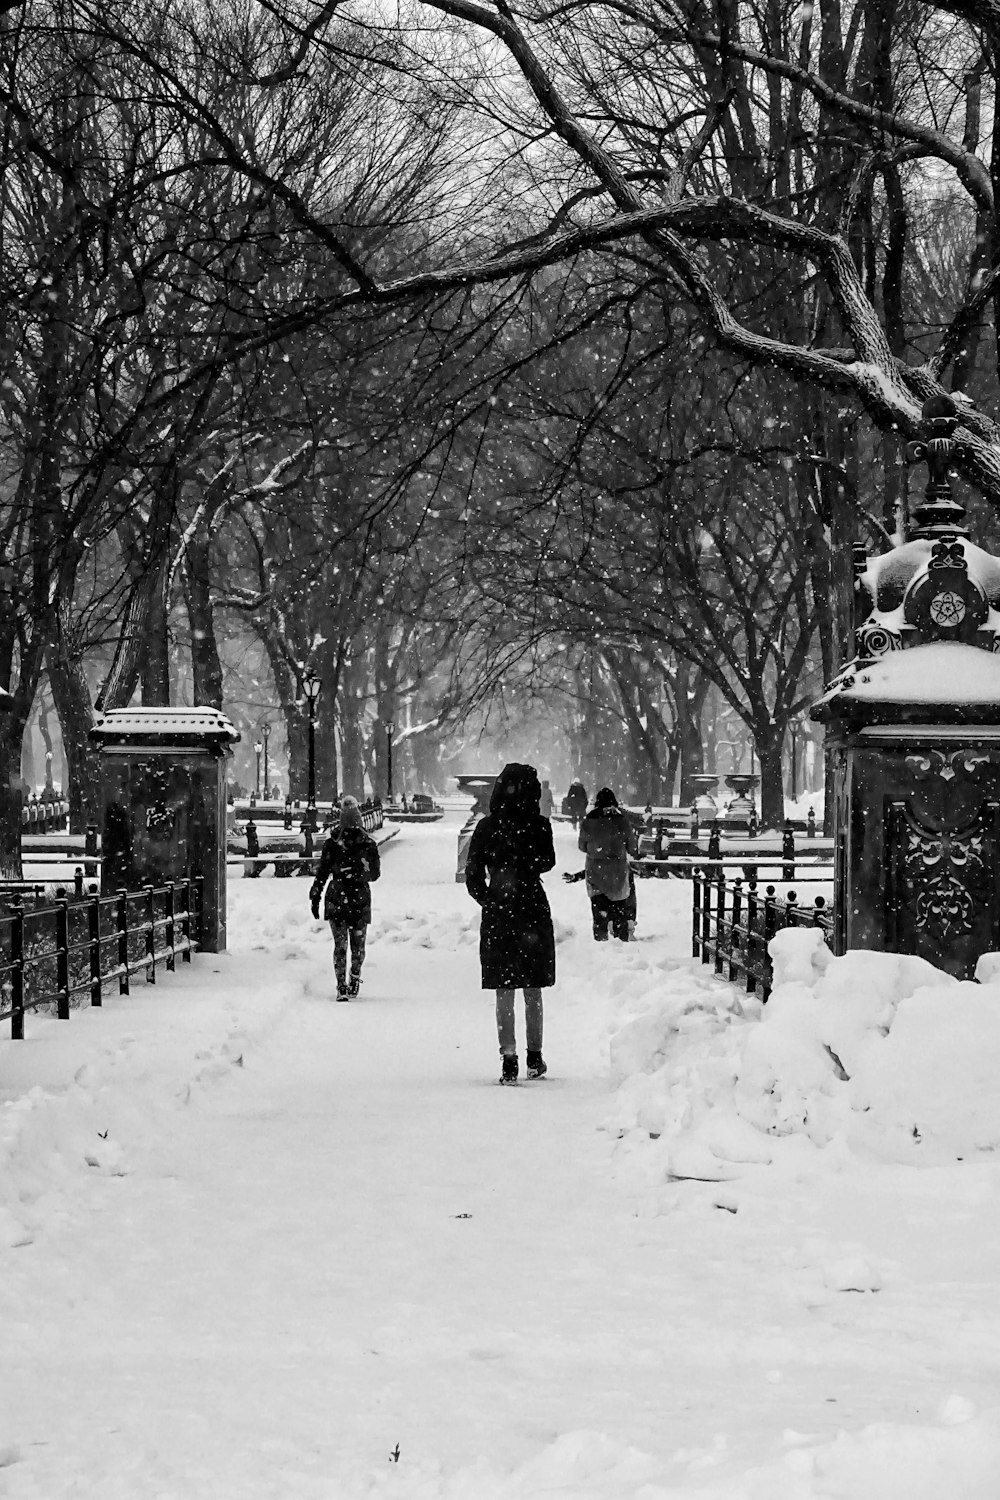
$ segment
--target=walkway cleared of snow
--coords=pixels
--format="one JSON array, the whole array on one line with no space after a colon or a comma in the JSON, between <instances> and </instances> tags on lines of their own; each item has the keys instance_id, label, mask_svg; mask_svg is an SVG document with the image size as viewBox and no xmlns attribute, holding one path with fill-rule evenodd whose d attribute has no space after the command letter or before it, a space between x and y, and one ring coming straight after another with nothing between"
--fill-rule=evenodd
<instances>
[{"instance_id":1,"label":"walkway cleared of snow","mask_svg":"<svg viewBox=\"0 0 1000 1500\"><path fill-rule=\"evenodd\" d=\"M553 1495L582 1500L766 1499L992 1500L1000 1467L1000 1213L993 1116L971 1123L941 1087L910 1161L900 1157L907 1097L889 1115L829 1076L819 1013L832 980L802 947L784 956L786 984L768 1018L686 959L689 889L682 881L641 884L639 943L594 945L583 888L557 878L580 865L569 828L556 828L560 868L547 880L559 937L559 986L546 994L547 1080L500 1089L491 999L478 986L478 911L453 876L458 814L437 825L405 827L385 852L361 999L334 1003L328 932L309 916L306 881L235 881L230 888L230 949L65 1023L29 1015L26 1043L0 1045L0 1498L97 1500L517 1500ZM858 970L850 983L901 1016L914 979ZM854 1012L843 1033L872 1089L868 1020ZM896 1053L918 1074L922 1033ZM965 1030L988 1063L979 1010Z\"/></svg>"}]
</instances>

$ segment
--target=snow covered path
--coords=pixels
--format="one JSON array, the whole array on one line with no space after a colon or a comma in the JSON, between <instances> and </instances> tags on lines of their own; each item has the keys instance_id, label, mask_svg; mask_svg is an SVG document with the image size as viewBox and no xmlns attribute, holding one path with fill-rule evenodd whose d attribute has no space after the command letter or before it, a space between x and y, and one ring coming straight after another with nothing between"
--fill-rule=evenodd
<instances>
[{"instance_id":1,"label":"snow covered path","mask_svg":"<svg viewBox=\"0 0 1000 1500\"><path fill-rule=\"evenodd\" d=\"M997 1213L984 1239L968 1233L997 1179L971 1175L945 1240L934 1234L942 1200L932 1174L903 1204L896 1172L790 1195L788 1177L736 1199L725 1182L690 1183L667 1201L647 1129L617 1144L609 1129L607 1037L656 984L709 985L686 966L686 887L640 889L640 944L594 948L582 888L549 881L560 941L560 984L546 999L547 1081L500 1089L491 999L478 988L477 910L453 877L457 820L406 830L386 853L361 1000L333 1004L328 932L309 918L305 882L236 882L231 888L230 952L63 1026L29 1017L29 1042L0 1051L5 1100L7 1239L0 1290L0 1497L213 1500L563 1496L647 1500L676 1495L885 1497L875 1437L849 1453L864 1489L821 1487L821 1446L878 1420L895 1424L912 1447L913 1423L935 1423L936 1445L917 1444L915 1470L955 1478L951 1441L992 1441L968 1416L997 1399ZM858 1251L874 1230L883 1257L904 1269L878 1297L843 1294L823 1268ZM560 869L578 867L569 830L559 830Z\"/></svg>"}]
</instances>

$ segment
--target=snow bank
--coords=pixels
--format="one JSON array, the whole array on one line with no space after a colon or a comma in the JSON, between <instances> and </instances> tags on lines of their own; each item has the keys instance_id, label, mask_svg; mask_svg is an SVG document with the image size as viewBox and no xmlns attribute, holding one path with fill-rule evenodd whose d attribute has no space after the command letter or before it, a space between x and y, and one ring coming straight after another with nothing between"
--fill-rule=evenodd
<instances>
[{"instance_id":1,"label":"snow bank","mask_svg":"<svg viewBox=\"0 0 1000 1500\"><path fill-rule=\"evenodd\" d=\"M102 1010L74 1009L68 1022L35 1012L28 1015L25 1041L0 1040L0 1252L30 1244L75 1201L86 1201L92 1176L125 1177L134 1153L171 1130L171 1117L187 1106L196 1090L234 1077L257 1046L281 1021L292 1001L301 997L309 976L296 962L304 951L286 915L254 908L245 933L238 915L235 925L245 953L201 954L192 966L179 965L175 974L162 974L154 988L134 977L130 997L110 997ZM261 987L256 952L276 954L283 964L280 980ZM305 913L297 927L305 935L309 918Z\"/></svg>"},{"instance_id":2,"label":"snow bank","mask_svg":"<svg viewBox=\"0 0 1000 1500\"><path fill-rule=\"evenodd\" d=\"M1000 976L984 964L985 983L960 983L916 957L865 951L833 958L816 929L782 931L771 944L775 984L766 1007L693 967L648 1009L622 1026L610 1044L612 1082L618 1091L613 1123L621 1135L634 1128L669 1142L669 1172L676 1176L727 1177L729 1166L773 1162L784 1141L794 1140L797 1157L805 1142L821 1151L927 1166L994 1153L1000 1144Z\"/></svg>"}]
</instances>

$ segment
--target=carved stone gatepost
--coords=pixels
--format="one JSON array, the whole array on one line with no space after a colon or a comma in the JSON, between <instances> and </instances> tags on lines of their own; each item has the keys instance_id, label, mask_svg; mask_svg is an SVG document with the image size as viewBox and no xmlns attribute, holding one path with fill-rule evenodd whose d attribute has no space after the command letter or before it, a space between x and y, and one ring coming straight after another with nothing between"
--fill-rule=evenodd
<instances>
[{"instance_id":1,"label":"carved stone gatepost","mask_svg":"<svg viewBox=\"0 0 1000 1500\"><path fill-rule=\"evenodd\" d=\"M100 744L103 816L102 885L106 893L198 877L203 879L200 945L205 951L223 951L226 946L226 811L227 767L232 745L241 738L228 718L214 709L129 708L99 715L90 736Z\"/></svg>"},{"instance_id":2,"label":"carved stone gatepost","mask_svg":"<svg viewBox=\"0 0 1000 1500\"><path fill-rule=\"evenodd\" d=\"M960 978L971 978L980 954L1000 949L1000 561L969 540L964 509L953 500L947 475L958 411L949 397L935 397L923 406L928 440L910 446L909 458L926 460L931 475L924 502L916 507L909 541L858 563L854 656L812 710L812 717L826 724L834 776L835 843L834 949L838 954L857 947L916 954Z\"/></svg>"}]
</instances>

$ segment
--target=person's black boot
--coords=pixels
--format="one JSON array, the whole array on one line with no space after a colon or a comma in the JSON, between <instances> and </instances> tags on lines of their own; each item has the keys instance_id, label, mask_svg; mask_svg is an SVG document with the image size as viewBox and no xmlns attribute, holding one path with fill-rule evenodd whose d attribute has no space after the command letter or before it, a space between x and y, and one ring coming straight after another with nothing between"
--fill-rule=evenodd
<instances>
[{"instance_id":1,"label":"person's black boot","mask_svg":"<svg viewBox=\"0 0 1000 1500\"><path fill-rule=\"evenodd\" d=\"M517 1084L519 1069L518 1058L516 1054L510 1055L505 1054L502 1059L503 1063L502 1073L500 1081L501 1084Z\"/></svg>"},{"instance_id":2,"label":"person's black boot","mask_svg":"<svg viewBox=\"0 0 1000 1500\"><path fill-rule=\"evenodd\" d=\"M548 1070L540 1051L529 1051L527 1053L527 1078L532 1079L543 1078Z\"/></svg>"},{"instance_id":3,"label":"person's black boot","mask_svg":"<svg viewBox=\"0 0 1000 1500\"><path fill-rule=\"evenodd\" d=\"M349 998L356 998L359 994L361 983L361 975L352 973L349 983L347 991Z\"/></svg>"}]
</instances>

